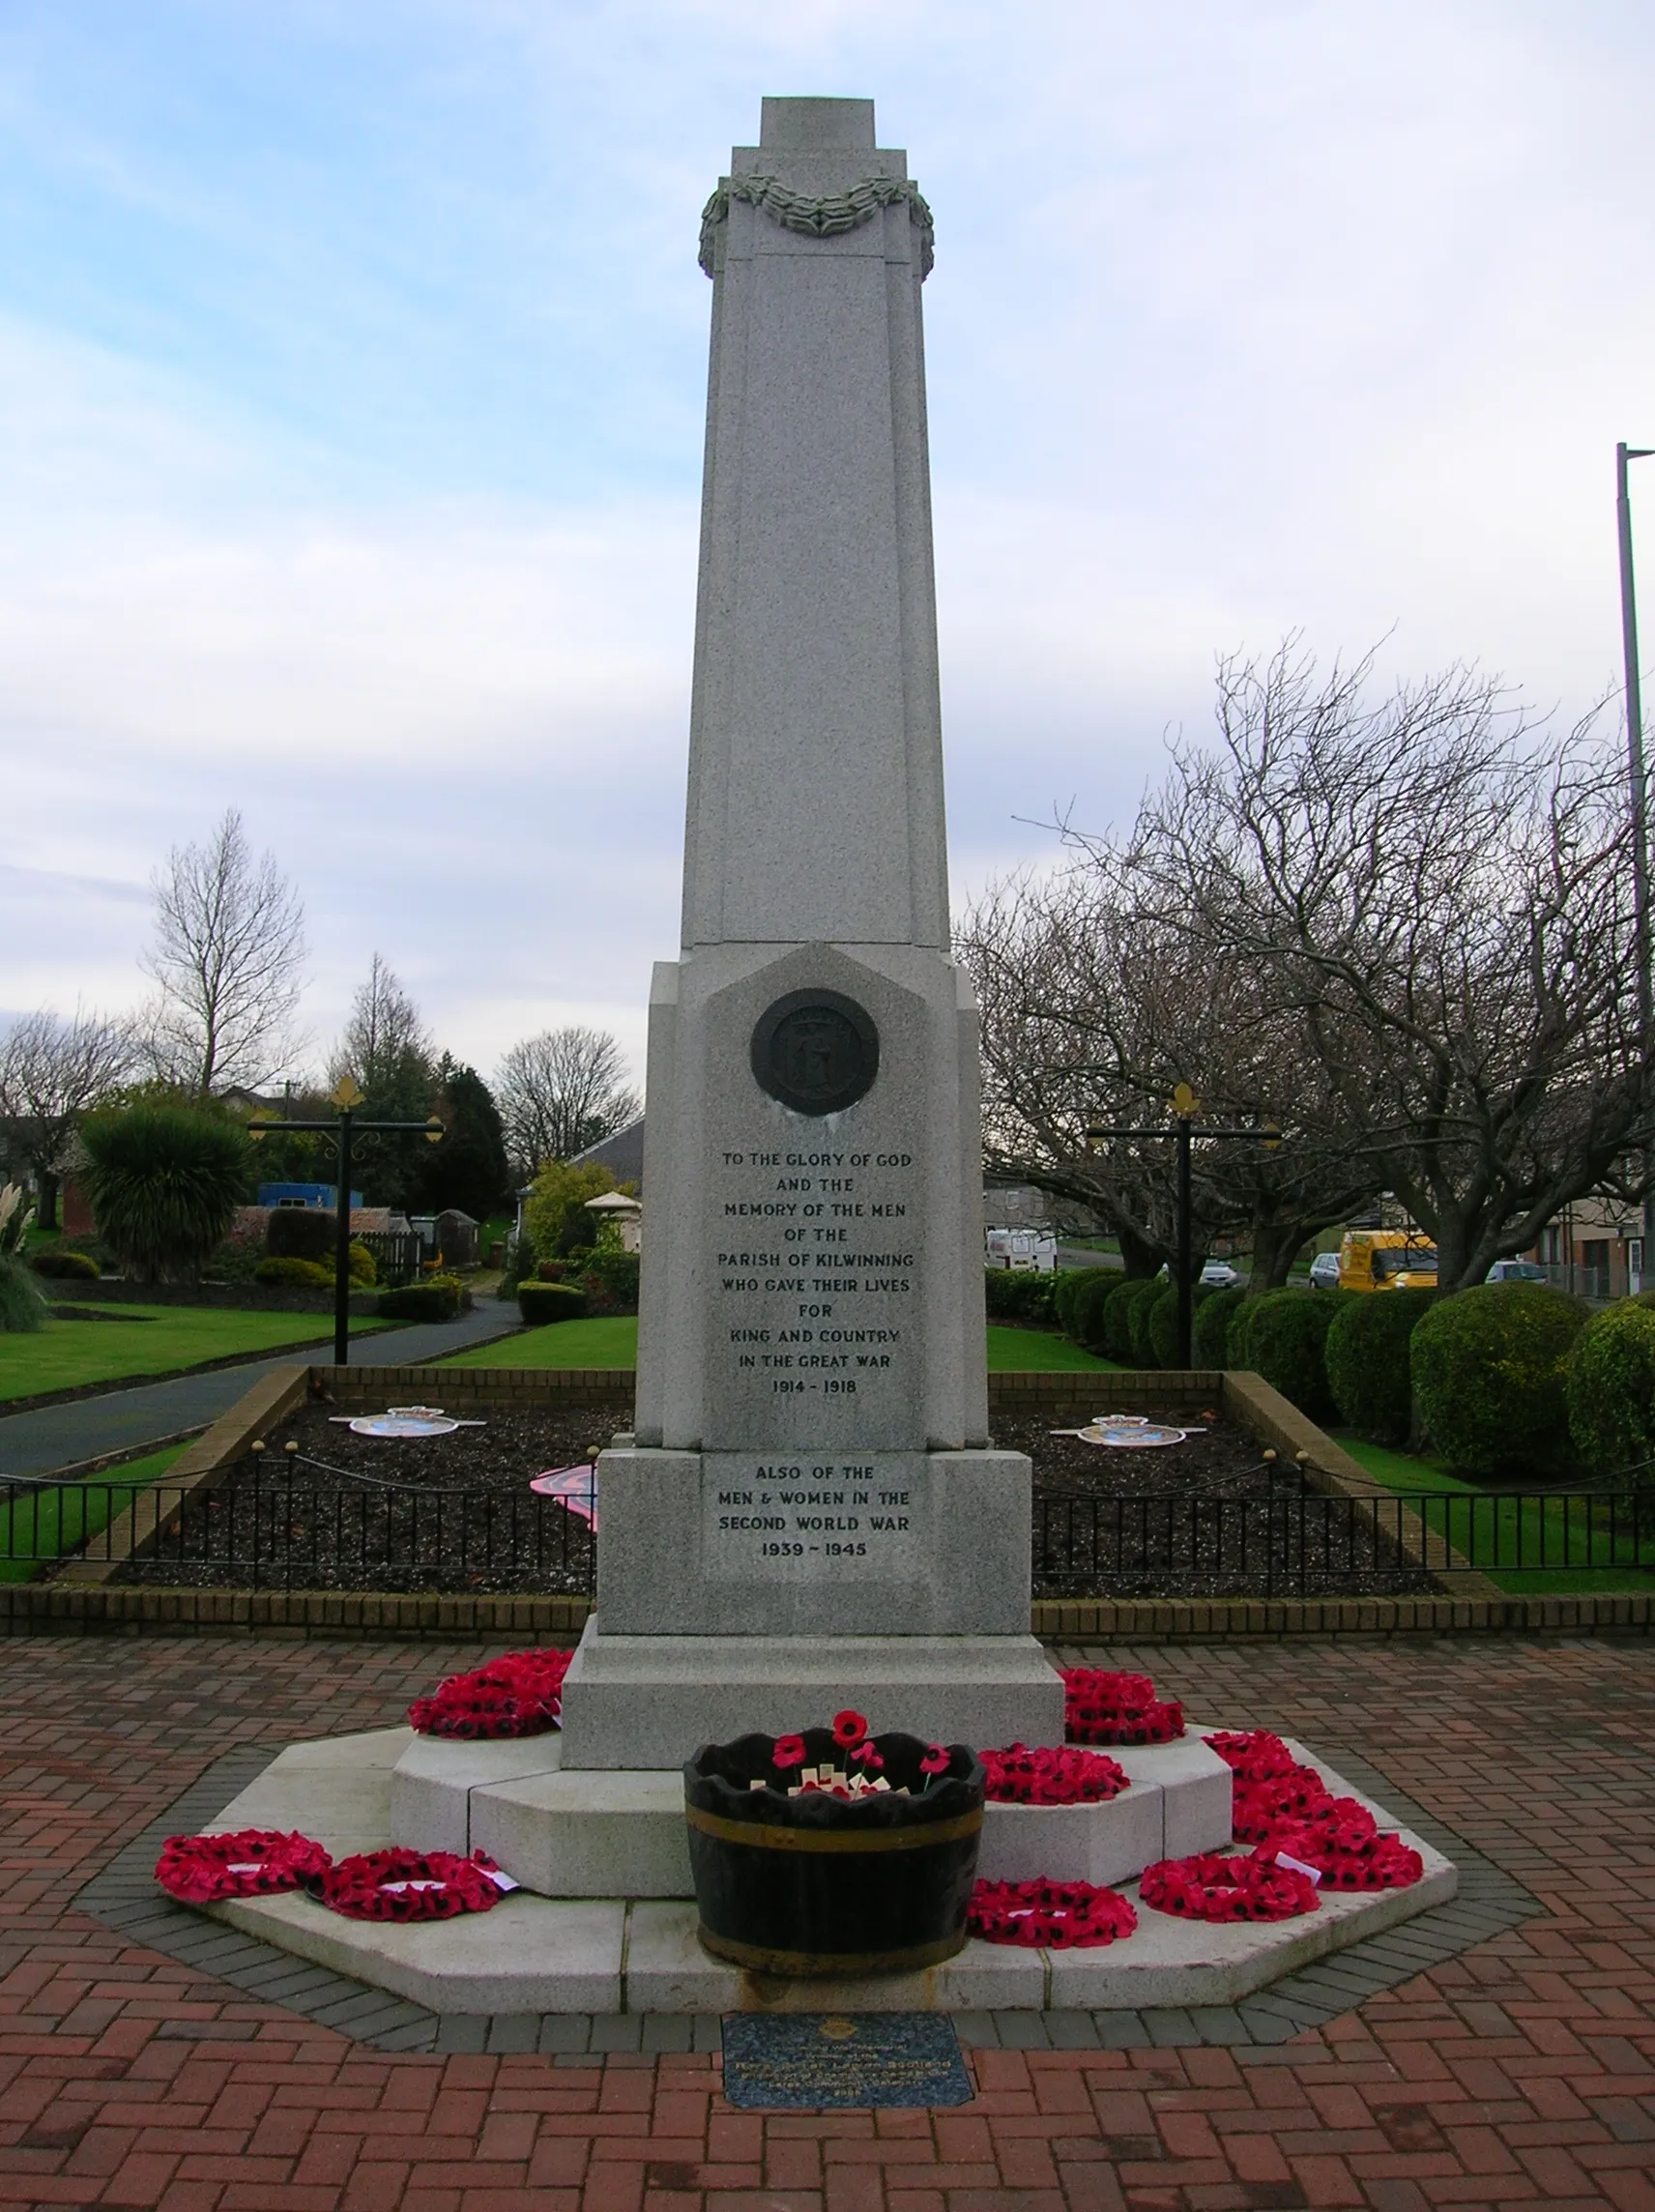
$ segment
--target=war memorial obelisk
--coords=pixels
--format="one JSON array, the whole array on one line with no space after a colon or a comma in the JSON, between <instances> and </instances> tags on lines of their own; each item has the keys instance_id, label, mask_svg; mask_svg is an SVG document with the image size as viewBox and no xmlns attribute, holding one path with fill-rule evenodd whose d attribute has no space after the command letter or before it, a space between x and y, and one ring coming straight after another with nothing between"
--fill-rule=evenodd
<instances>
[{"instance_id":1,"label":"war memorial obelisk","mask_svg":"<svg viewBox=\"0 0 1655 2212\"><path fill-rule=\"evenodd\" d=\"M598 1604L565 1686L564 1768L674 1768L703 1740L820 1721L849 1703L889 1727L975 1743L1061 1741L1061 1685L1030 1633L1030 1463L989 1447L983 1322L977 1036L971 986L950 957L920 292L931 262L931 218L898 151L876 148L872 102L853 100L766 99L758 147L739 148L705 215L701 256L714 288L680 960L656 967L650 1012L637 1432L599 1459Z\"/></svg>"}]
</instances>

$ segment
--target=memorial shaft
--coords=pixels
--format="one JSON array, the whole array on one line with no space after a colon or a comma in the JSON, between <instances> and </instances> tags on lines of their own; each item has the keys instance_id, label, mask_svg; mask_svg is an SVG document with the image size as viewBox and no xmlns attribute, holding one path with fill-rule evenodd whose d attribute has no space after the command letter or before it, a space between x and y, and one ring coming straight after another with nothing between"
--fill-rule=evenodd
<instances>
[{"instance_id":1,"label":"memorial shaft","mask_svg":"<svg viewBox=\"0 0 1655 2212\"><path fill-rule=\"evenodd\" d=\"M648 1078L636 1437L600 1459L598 1604L566 1698L566 1758L575 1764L651 1764L678 1728L791 1726L804 1681L857 1682L892 1724L1034 1742L1060 1718L1060 1696L1029 1633L1028 1461L988 1447L983 1318L977 1040L971 988L950 957L920 304L932 221L898 152L877 148L869 101L766 100L759 146L738 149L703 218L702 260L714 284L681 956L653 978Z\"/></svg>"}]
</instances>

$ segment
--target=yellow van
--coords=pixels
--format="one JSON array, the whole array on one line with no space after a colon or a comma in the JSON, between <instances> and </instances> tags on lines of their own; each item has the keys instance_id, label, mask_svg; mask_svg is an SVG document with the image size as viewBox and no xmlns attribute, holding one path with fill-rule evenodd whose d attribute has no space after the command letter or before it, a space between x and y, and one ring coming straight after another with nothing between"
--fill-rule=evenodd
<instances>
[{"instance_id":1,"label":"yellow van","mask_svg":"<svg viewBox=\"0 0 1655 2212\"><path fill-rule=\"evenodd\" d=\"M1371 1293L1405 1288L1434 1289L1437 1286L1438 1259L1436 1247L1418 1231L1347 1231L1339 1251L1339 1289Z\"/></svg>"}]
</instances>

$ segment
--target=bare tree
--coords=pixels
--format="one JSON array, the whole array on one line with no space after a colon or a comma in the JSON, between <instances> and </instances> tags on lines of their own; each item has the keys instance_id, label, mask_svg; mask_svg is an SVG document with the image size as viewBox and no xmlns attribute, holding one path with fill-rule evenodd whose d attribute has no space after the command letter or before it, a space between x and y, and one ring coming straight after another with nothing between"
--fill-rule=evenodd
<instances>
[{"instance_id":1,"label":"bare tree","mask_svg":"<svg viewBox=\"0 0 1655 2212\"><path fill-rule=\"evenodd\" d=\"M346 1072L353 1076L375 1108L383 1111L417 1115L425 1111L437 1083L435 1048L417 1005L377 950L371 956L369 977L357 991L342 1035L329 1062L329 1081L335 1084Z\"/></svg>"},{"instance_id":2,"label":"bare tree","mask_svg":"<svg viewBox=\"0 0 1655 2212\"><path fill-rule=\"evenodd\" d=\"M516 1044L504 1056L493 1088L506 1131L508 1151L517 1167L531 1173L547 1159L567 1159L635 1120L642 1107L637 1092L629 1086L624 1059L613 1034L575 1026L541 1033Z\"/></svg>"},{"instance_id":3,"label":"bare tree","mask_svg":"<svg viewBox=\"0 0 1655 2212\"><path fill-rule=\"evenodd\" d=\"M960 927L956 947L974 979L982 1015L985 1152L989 1167L1090 1208L1118 1234L1128 1273L1147 1274L1176 1258L1176 1227L1171 1092L1183 1082L1203 1100L1202 1121L1279 1132L1274 1142L1203 1142L1198 1130L1192 1164L1193 1240L1202 1252L1221 1234L1251 1241L1256 1289L1280 1282L1304 1240L1373 1194L1371 1171L1337 1131L1315 1062L1264 1003L1252 974L1239 964L1215 972L1202 946L1136 906L1118 865L1093 866L1089 853L1080 865L1042 879L1026 876L992 888ZM1166 1136L1089 1138L1098 1125L1166 1131Z\"/></svg>"},{"instance_id":4,"label":"bare tree","mask_svg":"<svg viewBox=\"0 0 1655 2212\"><path fill-rule=\"evenodd\" d=\"M254 1087L280 1069L294 1046L290 1026L299 1001L305 951L301 902L268 852L254 861L238 811L230 808L204 845L175 846L154 879L157 935L139 963L160 987L160 1001L151 1012L149 1050L159 1072L203 1097L231 1082Z\"/></svg>"},{"instance_id":5,"label":"bare tree","mask_svg":"<svg viewBox=\"0 0 1655 2212\"><path fill-rule=\"evenodd\" d=\"M0 1117L6 1125L0 1142L9 1155L31 1173L37 1186L42 1226L56 1228L59 1185L72 1134L80 1117L98 1104L131 1073L138 1054L129 1025L78 1009L71 1018L44 1009L15 1022L0 1044Z\"/></svg>"},{"instance_id":6,"label":"bare tree","mask_svg":"<svg viewBox=\"0 0 1655 2212\"><path fill-rule=\"evenodd\" d=\"M1445 1289L1481 1280L1494 1258L1526 1248L1560 1206L1614 1179L1655 1128L1646 1047L1637 1018L1627 802L1620 765L1584 725L1561 741L1545 741L1513 713L1497 683L1461 668L1375 698L1369 661L1325 674L1291 640L1267 662L1232 661L1220 670L1217 748L1176 750L1166 787L1147 803L1128 846L1073 840L1091 865L1128 880L1134 903L1222 979L1241 973L1259 997L1265 1030L1299 1059L1309 1056L1347 1141L1437 1241Z\"/></svg>"}]
</instances>

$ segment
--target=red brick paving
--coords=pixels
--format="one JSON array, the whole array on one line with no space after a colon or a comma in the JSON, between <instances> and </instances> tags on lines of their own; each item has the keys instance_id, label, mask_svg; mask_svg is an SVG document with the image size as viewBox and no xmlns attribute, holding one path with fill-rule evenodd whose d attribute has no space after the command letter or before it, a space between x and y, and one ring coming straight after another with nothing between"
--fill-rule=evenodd
<instances>
[{"instance_id":1,"label":"red brick paving","mask_svg":"<svg viewBox=\"0 0 1655 2212\"><path fill-rule=\"evenodd\" d=\"M1211 1720L1288 1727L1329 1752L1350 1746L1537 1893L1545 1914L1292 2042L1268 2049L974 2052L975 2102L956 2111L749 2115L723 2106L715 2058L386 2056L126 1942L67 1906L76 1887L227 1748L393 1722L416 1687L479 1654L457 1648L200 1640L112 1642L37 1639L1 1645L0 2212L93 2205L168 2212L1145 2212L1347 2206L1404 2212L1426 2206L1655 2212L1655 1647L1640 1642L1236 1644L1121 1653Z\"/></svg>"}]
</instances>

